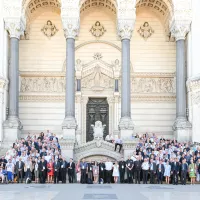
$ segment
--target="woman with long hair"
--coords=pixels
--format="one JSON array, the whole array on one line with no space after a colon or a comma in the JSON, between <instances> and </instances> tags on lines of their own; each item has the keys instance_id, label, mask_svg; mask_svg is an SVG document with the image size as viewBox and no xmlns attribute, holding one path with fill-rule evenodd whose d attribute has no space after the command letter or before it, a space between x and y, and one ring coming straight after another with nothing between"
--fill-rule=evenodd
<instances>
[{"instance_id":1,"label":"woman with long hair","mask_svg":"<svg viewBox=\"0 0 200 200\"><path fill-rule=\"evenodd\" d=\"M169 184L171 172L171 165L169 165L169 161L167 160L165 167L164 175L166 179L166 184Z\"/></svg>"}]
</instances>

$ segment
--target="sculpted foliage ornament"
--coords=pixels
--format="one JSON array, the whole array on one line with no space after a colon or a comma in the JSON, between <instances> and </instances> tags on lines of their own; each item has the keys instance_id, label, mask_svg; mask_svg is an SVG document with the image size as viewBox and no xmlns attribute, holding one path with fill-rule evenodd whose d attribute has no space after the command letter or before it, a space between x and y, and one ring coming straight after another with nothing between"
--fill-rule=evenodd
<instances>
[{"instance_id":1,"label":"sculpted foliage ornament","mask_svg":"<svg viewBox=\"0 0 200 200\"><path fill-rule=\"evenodd\" d=\"M190 31L190 27L192 19L192 13L191 4L191 0L173 0L174 8L174 14L170 23L170 27L171 35L176 38L176 42L177 41L182 39L185 40L185 38L186 34Z\"/></svg>"},{"instance_id":2,"label":"sculpted foliage ornament","mask_svg":"<svg viewBox=\"0 0 200 200\"><path fill-rule=\"evenodd\" d=\"M117 28L118 34L121 40L124 39L131 39L132 34L134 27L136 16L135 10L135 6L136 0L118 0L117 17L118 24Z\"/></svg>"}]
</instances>

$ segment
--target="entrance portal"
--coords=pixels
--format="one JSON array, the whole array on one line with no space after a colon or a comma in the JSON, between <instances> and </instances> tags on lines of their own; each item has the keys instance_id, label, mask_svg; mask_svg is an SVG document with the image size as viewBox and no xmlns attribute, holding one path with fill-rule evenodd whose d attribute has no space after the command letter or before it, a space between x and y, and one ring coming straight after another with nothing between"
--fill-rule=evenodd
<instances>
[{"instance_id":1,"label":"entrance portal","mask_svg":"<svg viewBox=\"0 0 200 200\"><path fill-rule=\"evenodd\" d=\"M92 124L94 125L96 121L101 121L102 123L102 125L106 125L105 129L104 130L103 137L105 140L106 135L110 134L109 133L109 106L107 100L107 98L89 98L89 100L87 104L86 117L87 121L87 126L86 131L87 129L86 136L86 142L92 141L94 139L93 136L93 130L91 126Z\"/></svg>"}]
</instances>

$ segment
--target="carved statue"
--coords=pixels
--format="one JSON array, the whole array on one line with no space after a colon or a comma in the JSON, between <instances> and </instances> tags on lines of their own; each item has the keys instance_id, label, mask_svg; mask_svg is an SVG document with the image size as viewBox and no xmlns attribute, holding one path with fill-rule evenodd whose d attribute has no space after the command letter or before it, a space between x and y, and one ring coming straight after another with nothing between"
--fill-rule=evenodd
<instances>
[{"instance_id":1,"label":"carved statue","mask_svg":"<svg viewBox=\"0 0 200 200\"><path fill-rule=\"evenodd\" d=\"M97 121L96 120L95 125L91 125L93 129L94 133L93 132L94 139L103 139L103 133L106 126L107 125L103 125L102 127L102 122L101 121Z\"/></svg>"},{"instance_id":2,"label":"carved statue","mask_svg":"<svg viewBox=\"0 0 200 200\"><path fill-rule=\"evenodd\" d=\"M55 35L58 30L54 24L51 24L53 23L49 20L48 20L46 25L44 25L44 26L41 30L49 39L53 36Z\"/></svg>"},{"instance_id":3,"label":"carved statue","mask_svg":"<svg viewBox=\"0 0 200 200\"><path fill-rule=\"evenodd\" d=\"M142 26L141 25L138 31L138 32L141 36L142 37L146 40L154 33L154 31L151 26L150 26L148 22L145 22Z\"/></svg>"},{"instance_id":4,"label":"carved statue","mask_svg":"<svg viewBox=\"0 0 200 200\"><path fill-rule=\"evenodd\" d=\"M96 23L91 27L90 31L94 37L95 36L97 39L100 38L106 31L103 25L100 25L102 24L98 21L96 21Z\"/></svg>"}]
</instances>

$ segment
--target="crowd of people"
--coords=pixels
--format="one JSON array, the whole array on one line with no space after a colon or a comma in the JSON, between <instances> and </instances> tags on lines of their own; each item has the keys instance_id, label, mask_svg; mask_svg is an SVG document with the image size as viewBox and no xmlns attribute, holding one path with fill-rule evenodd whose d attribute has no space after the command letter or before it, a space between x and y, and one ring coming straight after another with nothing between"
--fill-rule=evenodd
<instances>
[{"instance_id":1,"label":"crowd of people","mask_svg":"<svg viewBox=\"0 0 200 200\"><path fill-rule=\"evenodd\" d=\"M187 143L181 143L174 140L166 139L162 137L158 138L155 134L150 135L146 133L141 136L136 134L135 138L138 138L138 143L135 149L133 149L133 154L129 156L126 161L123 157L118 161L110 160L110 159L98 161L86 160L84 159L75 163L72 158L68 160L62 156L62 151L57 137L49 131L40 133L38 137L35 135L28 135L27 138L16 141L8 152L0 160L0 181L3 183L24 183L22 182L28 183L32 182L39 183L53 183L55 184L60 182L65 183L89 183L87 184L96 183L114 183L157 184L161 184L165 181L168 184L180 184L185 185L189 180L192 185L200 181L200 146ZM115 152L118 145L120 152L123 147L123 143L119 136L115 141L109 136L106 141L115 143Z\"/></svg>"}]
</instances>

